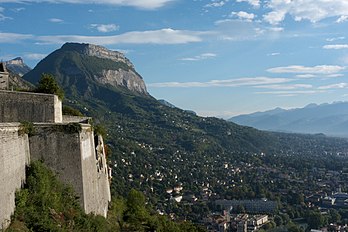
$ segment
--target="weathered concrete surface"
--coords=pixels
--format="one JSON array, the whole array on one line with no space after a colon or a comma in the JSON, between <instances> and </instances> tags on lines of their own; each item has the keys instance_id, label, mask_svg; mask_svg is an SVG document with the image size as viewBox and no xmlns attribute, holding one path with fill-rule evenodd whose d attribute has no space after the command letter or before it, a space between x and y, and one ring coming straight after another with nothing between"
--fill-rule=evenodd
<instances>
[{"instance_id":1,"label":"weathered concrete surface","mask_svg":"<svg viewBox=\"0 0 348 232\"><path fill-rule=\"evenodd\" d=\"M60 180L72 186L79 197L80 203L85 212L106 216L109 200L110 202L110 188L108 178L107 167L105 162L103 171L98 172L95 146L94 141L94 134L89 124L81 124L81 132L71 131L68 124L51 124L53 125L37 124L36 135L30 137L30 151L32 160L41 160L57 174ZM105 161L105 153L103 157Z\"/></svg>"},{"instance_id":2,"label":"weathered concrete surface","mask_svg":"<svg viewBox=\"0 0 348 232\"><path fill-rule=\"evenodd\" d=\"M0 124L0 230L5 228L9 225L10 221L10 217L13 213L15 209L15 194L16 190L20 189L22 185L25 180L25 168L29 161L30 156L29 151L29 147L28 136L25 134L19 136L19 123L12 123L10 124Z\"/></svg>"},{"instance_id":3,"label":"weathered concrete surface","mask_svg":"<svg viewBox=\"0 0 348 232\"><path fill-rule=\"evenodd\" d=\"M58 123L62 122L62 103L56 95L46 94L41 94L24 92L8 91L0 91L0 122L22 122L20 121L37 122Z\"/></svg>"},{"instance_id":4,"label":"weathered concrete surface","mask_svg":"<svg viewBox=\"0 0 348 232\"><path fill-rule=\"evenodd\" d=\"M6 64L1 62L0 65L0 90L8 90L9 88L9 74L6 69L5 65Z\"/></svg>"}]
</instances>

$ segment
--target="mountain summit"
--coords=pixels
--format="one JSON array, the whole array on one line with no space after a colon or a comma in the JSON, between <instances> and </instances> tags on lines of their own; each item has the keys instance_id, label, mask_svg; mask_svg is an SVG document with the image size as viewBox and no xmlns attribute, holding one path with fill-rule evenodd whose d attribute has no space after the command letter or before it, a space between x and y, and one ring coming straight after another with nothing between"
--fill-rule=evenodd
<instances>
[{"instance_id":1,"label":"mountain summit","mask_svg":"<svg viewBox=\"0 0 348 232\"><path fill-rule=\"evenodd\" d=\"M49 73L55 76L59 83L73 95L79 95L81 96L92 95L96 93L95 86L109 87L124 90L128 90L134 93L142 95L148 95L145 84L141 76L136 72L133 64L120 52L109 50L101 46L90 44L70 43L66 43L59 49L53 52L40 62L31 72L24 76L25 79L33 83L37 83L42 73Z\"/></svg>"}]
</instances>

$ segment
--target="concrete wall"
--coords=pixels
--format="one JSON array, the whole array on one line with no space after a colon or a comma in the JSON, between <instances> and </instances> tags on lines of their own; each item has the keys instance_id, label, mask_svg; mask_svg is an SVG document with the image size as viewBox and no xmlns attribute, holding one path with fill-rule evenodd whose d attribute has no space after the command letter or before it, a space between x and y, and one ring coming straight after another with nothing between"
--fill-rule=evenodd
<instances>
[{"instance_id":1,"label":"concrete wall","mask_svg":"<svg viewBox=\"0 0 348 232\"><path fill-rule=\"evenodd\" d=\"M15 209L15 194L16 190L20 188L25 180L25 168L29 161L29 148L28 137L26 134L22 135L18 134L19 126L18 122L11 124L0 124L0 231L8 226L10 221L10 217L13 213Z\"/></svg>"},{"instance_id":2,"label":"concrete wall","mask_svg":"<svg viewBox=\"0 0 348 232\"><path fill-rule=\"evenodd\" d=\"M81 205L85 212L106 216L109 200L110 202L110 188L108 178L107 168L105 163L105 170L98 172L97 167L96 150L94 140L94 134L89 124L79 124L83 127L81 132L71 133L67 132L68 125L53 125L37 125L36 135L30 137L30 150L32 159L35 160L41 159L49 167L57 173L60 180L72 186L79 197ZM105 161L105 153L103 158Z\"/></svg>"},{"instance_id":3,"label":"concrete wall","mask_svg":"<svg viewBox=\"0 0 348 232\"><path fill-rule=\"evenodd\" d=\"M59 123L62 122L62 104L56 95L46 94L29 93L25 92L7 91L0 91L0 122L19 122L23 121L36 122Z\"/></svg>"}]
</instances>

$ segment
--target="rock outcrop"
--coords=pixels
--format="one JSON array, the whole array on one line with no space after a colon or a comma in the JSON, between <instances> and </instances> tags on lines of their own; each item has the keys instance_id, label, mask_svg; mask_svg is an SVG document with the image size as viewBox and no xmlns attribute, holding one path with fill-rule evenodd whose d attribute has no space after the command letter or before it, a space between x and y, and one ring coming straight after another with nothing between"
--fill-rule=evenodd
<instances>
[{"instance_id":1,"label":"rock outcrop","mask_svg":"<svg viewBox=\"0 0 348 232\"><path fill-rule=\"evenodd\" d=\"M116 51L109 50L104 47L92 44L69 43L68 43L66 43L62 46L61 50L74 50L80 53L81 54L89 56L94 56L99 58L108 59L118 62L122 62L134 69L134 67L132 63L125 57L123 53Z\"/></svg>"},{"instance_id":2,"label":"rock outcrop","mask_svg":"<svg viewBox=\"0 0 348 232\"><path fill-rule=\"evenodd\" d=\"M25 64L22 58L20 57L18 57L16 58L5 62L6 67L8 71L14 74L16 74L20 77L21 77L30 71L31 71L31 68Z\"/></svg>"}]
</instances>

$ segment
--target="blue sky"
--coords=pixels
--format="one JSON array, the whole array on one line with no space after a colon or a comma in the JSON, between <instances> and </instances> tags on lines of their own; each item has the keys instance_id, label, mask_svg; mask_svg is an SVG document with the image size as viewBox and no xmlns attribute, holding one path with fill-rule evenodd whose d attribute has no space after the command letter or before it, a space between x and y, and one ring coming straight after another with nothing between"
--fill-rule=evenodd
<instances>
[{"instance_id":1,"label":"blue sky","mask_svg":"<svg viewBox=\"0 0 348 232\"><path fill-rule=\"evenodd\" d=\"M113 50L124 52L135 65L137 70L143 77L151 95L159 99L164 99L181 108L193 110L203 116L214 116L227 118L234 115L266 110L278 107L289 108L302 107L310 103L322 103L348 100L348 0L154 0L17 0L0 0L0 59L7 60L20 56L32 67L43 58L66 42L78 42L98 44Z\"/></svg>"}]
</instances>

